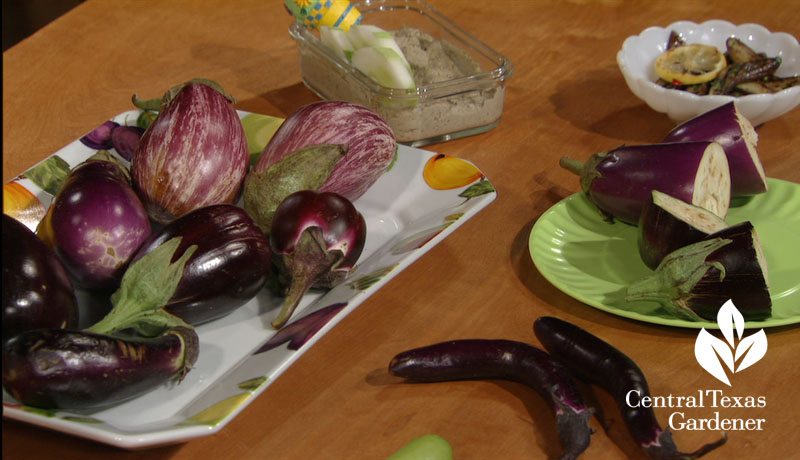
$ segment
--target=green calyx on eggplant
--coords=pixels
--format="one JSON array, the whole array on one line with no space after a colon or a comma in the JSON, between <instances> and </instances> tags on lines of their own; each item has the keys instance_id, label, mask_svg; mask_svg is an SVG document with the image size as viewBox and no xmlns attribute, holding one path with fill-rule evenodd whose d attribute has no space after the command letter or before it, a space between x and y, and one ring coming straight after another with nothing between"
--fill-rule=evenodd
<instances>
[{"instance_id":1,"label":"green calyx on eggplant","mask_svg":"<svg viewBox=\"0 0 800 460\"><path fill-rule=\"evenodd\" d=\"M287 322L299 304L304 294L312 287L332 287L343 281L353 267L363 251L366 238L366 221L349 200L333 192L316 192L307 190L292 193L276 209L270 234L270 243L274 261L285 284L289 285L281 310L272 323L273 328L280 329Z\"/></svg>"},{"instance_id":2,"label":"green calyx on eggplant","mask_svg":"<svg viewBox=\"0 0 800 460\"><path fill-rule=\"evenodd\" d=\"M564 156L560 162L561 166L580 176L581 186L587 197L601 212L606 219L611 220L615 218L627 223L637 225L643 207L650 198L652 190L659 190L674 197L709 210L720 217L725 217L730 205L730 168L723 148L716 142L688 142L684 143L668 143L628 146L624 145L612 150L595 154L585 163Z\"/></svg>"},{"instance_id":3,"label":"green calyx on eggplant","mask_svg":"<svg viewBox=\"0 0 800 460\"><path fill-rule=\"evenodd\" d=\"M77 301L72 283L66 271L53 251L26 226L10 216L3 214L2 229L3 266L2 271L2 336L3 342L17 334L27 330L42 328L73 328L77 326L79 313Z\"/></svg>"},{"instance_id":4,"label":"green calyx on eggplant","mask_svg":"<svg viewBox=\"0 0 800 460\"><path fill-rule=\"evenodd\" d=\"M131 162L131 171L134 187L144 203L151 218L159 223L167 223L193 210L215 204L232 204L238 199L245 176L249 167L249 155L245 133L240 120L229 99L206 82L191 81L177 87L163 99L158 116L145 132L138 145Z\"/></svg>"},{"instance_id":5,"label":"green calyx on eggplant","mask_svg":"<svg viewBox=\"0 0 800 460\"><path fill-rule=\"evenodd\" d=\"M263 288L270 274L271 266L269 240L243 209L233 205L221 204L206 207L193 211L173 221L151 236L142 246L135 256L134 262L172 238L182 237L175 254L181 254L192 245L198 247L185 264L183 274L174 294L163 307L165 311L181 318L189 324L198 325L225 316L246 303Z\"/></svg>"},{"instance_id":6,"label":"green calyx on eggplant","mask_svg":"<svg viewBox=\"0 0 800 460\"><path fill-rule=\"evenodd\" d=\"M145 207L130 184L130 176L126 168L106 151L100 151L73 169L60 188L37 231L42 240L50 243L76 285L87 289L112 291L116 288L131 259L142 243L151 234L151 227Z\"/></svg>"},{"instance_id":7,"label":"green calyx on eggplant","mask_svg":"<svg viewBox=\"0 0 800 460\"><path fill-rule=\"evenodd\" d=\"M627 287L626 297L627 301L650 300L657 301L666 309L681 317L694 321L707 320L715 321L720 307L728 300L732 300L746 320L762 320L771 317L771 299L769 291L767 265L755 230L750 222L746 221L728 227L712 234L700 241L678 249L668 254L657 267L653 274Z\"/></svg>"},{"instance_id":8,"label":"green calyx on eggplant","mask_svg":"<svg viewBox=\"0 0 800 460\"><path fill-rule=\"evenodd\" d=\"M766 176L757 152L758 135L750 121L741 114L735 101L731 101L697 116L680 124L671 130L665 137L662 142L687 142L710 141L719 143L726 153L730 168L731 184L731 196L735 197L765 193L768 189Z\"/></svg>"},{"instance_id":9,"label":"green calyx on eggplant","mask_svg":"<svg viewBox=\"0 0 800 460\"><path fill-rule=\"evenodd\" d=\"M695 206L656 190L652 190L651 198L643 207L637 230L637 244L642 261L651 269L655 269L667 254L682 247L699 241L711 234L728 227L725 220L713 213L699 206Z\"/></svg>"},{"instance_id":10,"label":"green calyx on eggplant","mask_svg":"<svg viewBox=\"0 0 800 460\"><path fill-rule=\"evenodd\" d=\"M104 318L86 330L42 328L25 331L13 337L3 348L3 386L11 395L23 404L47 408L76 409L98 409L126 401L171 380L181 380L197 360L199 353L199 340L194 328L179 318L164 311L163 307L172 296L182 276L185 264L195 250L195 245L185 250L177 261L171 262L180 243L180 237L169 240L130 265L126 271L119 288L111 297L113 308Z\"/></svg>"},{"instance_id":11,"label":"green calyx on eggplant","mask_svg":"<svg viewBox=\"0 0 800 460\"><path fill-rule=\"evenodd\" d=\"M247 174L244 185L243 202L244 207L262 231L268 234L272 225L272 221L276 210L283 200L294 192L305 190L318 190L329 178L333 170L346 153L344 146L336 144L313 144L292 152L262 171L253 170Z\"/></svg>"},{"instance_id":12,"label":"green calyx on eggplant","mask_svg":"<svg viewBox=\"0 0 800 460\"><path fill-rule=\"evenodd\" d=\"M67 329L35 329L20 333L5 344L2 351L3 385L7 392L24 405L53 409L99 409L126 401L173 380L180 381L196 361L199 351L199 342L195 330L184 327L174 327L152 338L132 337L123 338Z\"/></svg>"},{"instance_id":13,"label":"green calyx on eggplant","mask_svg":"<svg viewBox=\"0 0 800 460\"><path fill-rule=\"evenodd\" d=\"M302 148L312 145L325 144L342 145L348 153L336 165L325 181L316 191L333 192L343 196L353 202L366 192L390 167L396 155L397 143L391 127L376 111L360 105L343 101L319 101L302 107L287 117L272 137L254 165L253 171L260 173L266 170L283 158Z\"/></svg>"}]
</instances>

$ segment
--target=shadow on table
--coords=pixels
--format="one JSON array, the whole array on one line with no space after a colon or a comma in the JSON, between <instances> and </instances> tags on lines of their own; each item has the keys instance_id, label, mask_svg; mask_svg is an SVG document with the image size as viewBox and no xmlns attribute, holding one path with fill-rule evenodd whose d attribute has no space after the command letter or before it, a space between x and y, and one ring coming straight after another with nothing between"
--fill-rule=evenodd
<instances>
[{"instance_id":1,"label":"shadow on table","mask_svg":"<svg viewBox=\"0 0 800 460\"><path fill-rule=\"evenodd\" d=\"M556 91L550 98L558 116L580 129L613 138L644 143L654 143L662 139L674 125L665 114L657 113L631 93L618 69L614 66L598 71L578 74L574 77L561 80Z\"/></svg>"}]
</instances>

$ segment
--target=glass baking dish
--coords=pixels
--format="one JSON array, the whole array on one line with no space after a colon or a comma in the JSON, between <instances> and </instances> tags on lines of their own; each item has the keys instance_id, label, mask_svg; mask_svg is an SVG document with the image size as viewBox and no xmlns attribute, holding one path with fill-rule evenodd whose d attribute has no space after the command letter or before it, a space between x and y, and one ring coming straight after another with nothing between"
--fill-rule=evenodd
<instances>
[{"instance_id":1,"label":"glass baking dish","mask_svg":"<svg viewBox=\"0 0 800 460\"><path fill-rule=\"evenodd\" d=\"M302 78L305 85L323 99L354 102L371 108L380 114L392 127L398 142L416 147L489 131L499 123L503 110L506 82L513 72L511 61L459 27L431 6L419 0L368 0L352 4L362 12L361 24L372 24L388 31L396 31L405 26L416 28L440 42L451 54L466 56L473 61L469 64L479 69L464 76L420 85L413 90L395 89L383 86L354 67L321 42L317 31L295 20L288 30L298 46Z\"/></svg>"}]
</instances>

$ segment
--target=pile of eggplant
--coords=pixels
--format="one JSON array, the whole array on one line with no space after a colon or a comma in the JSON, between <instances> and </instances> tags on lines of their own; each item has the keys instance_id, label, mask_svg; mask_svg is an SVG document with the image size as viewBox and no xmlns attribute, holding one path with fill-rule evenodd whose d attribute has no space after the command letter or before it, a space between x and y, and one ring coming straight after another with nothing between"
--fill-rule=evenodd
<instances>
[{"instance_id":1,"label":"pile of eggplant","mask_svg":"<svg viewBox=\"0 0 800 460\"><path fill-rule=\"evenodd\" d=\"M548 404L555 418L556 429L562 449L559 460L574 460L581 456L589 446L593 432L590 426L590 420L596 410L588 405L576 380L602 388L614 398L626 426L633 439L648 457L655 460L697 459L727 442L725 434L718 440L707 444L690 453L680 452L669 429L661 427L652 408L628 403L627 399L634 393L639 398L650 398L650 390L644 373L632 359L610 344L586 330L559 318L545 316L537 319L532 329L545 350L524 342L501 339L460 339L443 342L403 351L392 358L388 367L389 373L412 383L426 383L465 380L507 380L524 384L541 395Z\"/></svg>"},{"instance_id":2,"label":"pile of eggplant","mask_svg":"<svg viewBox=\"0 0 800 460\"><path fill-rule=\"evenodd\" d=\"M133 103L142 110L144 127L124 127L109 121L80 140L99 152L59 177L52 203L35 232L7 215L3 215L3 388L22 404L50 409L96 410L119 404L171 381L181 381L198 359L201 339L194 327L228 315L267 288L286 299L272 324L276 330L286 324L306 291L312 287L329 288L341 282L353 268L364 247L367 223L353 204L390 166L396 153L396 141L388 124L370 109L343 102L319 102L304 107L287 118L252 169L244 130L231 98L213 80L195 79L169 89L162 98L145 101L134 95ZM106 308L80 318L76 290L85 291L95 298L108 299Z\"/></svg>"},{"instance_id":3,"label":"pile of eggplant","mask_svg":"<svg viewBox=\"0 0 800 460\"><path fill-rule=\"evenodd\" d=\"M751 123L740 114L734 100L678 125L657 144L622 146L609 151L597 153L584 163L565 157L561 159L561 166L579 175L583 192L609 222L616 220L637 226L637 247L642 260L654 272L649 276L628 286L626 297L627 301L652 300L660 303L675 316L693 321L716 320L717 311L728 300L733 300L747 320L762 320L772 316L766 262L755 230L749 221L731 227L724 221L731 203L767 191L767 180L756 150L758 136Z\"/></svg>"}]
</instances>

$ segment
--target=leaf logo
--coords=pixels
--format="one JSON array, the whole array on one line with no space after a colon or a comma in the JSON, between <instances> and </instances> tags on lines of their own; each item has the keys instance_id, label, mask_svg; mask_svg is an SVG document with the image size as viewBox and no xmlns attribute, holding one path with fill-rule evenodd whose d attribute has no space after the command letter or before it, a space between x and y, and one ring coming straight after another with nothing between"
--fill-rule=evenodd
<instances>
[{"instance_id":1,"label":"leaf logo","mask_svg":"<svg viewBox=\"0 0 800 460\"><path fill-rule=\"evenodd\" d=\"M717 316L717 322L724 337L725 341L715 337L703 327L699 333L695 345L695 356L699 364L714 377L731 387L731 385L725 366L732 374L741 371L757 362L767 353L767 338L763 329L742 339L744 328L744 318L730 299L720 309Z\"/></svg>"}]
</instances>

